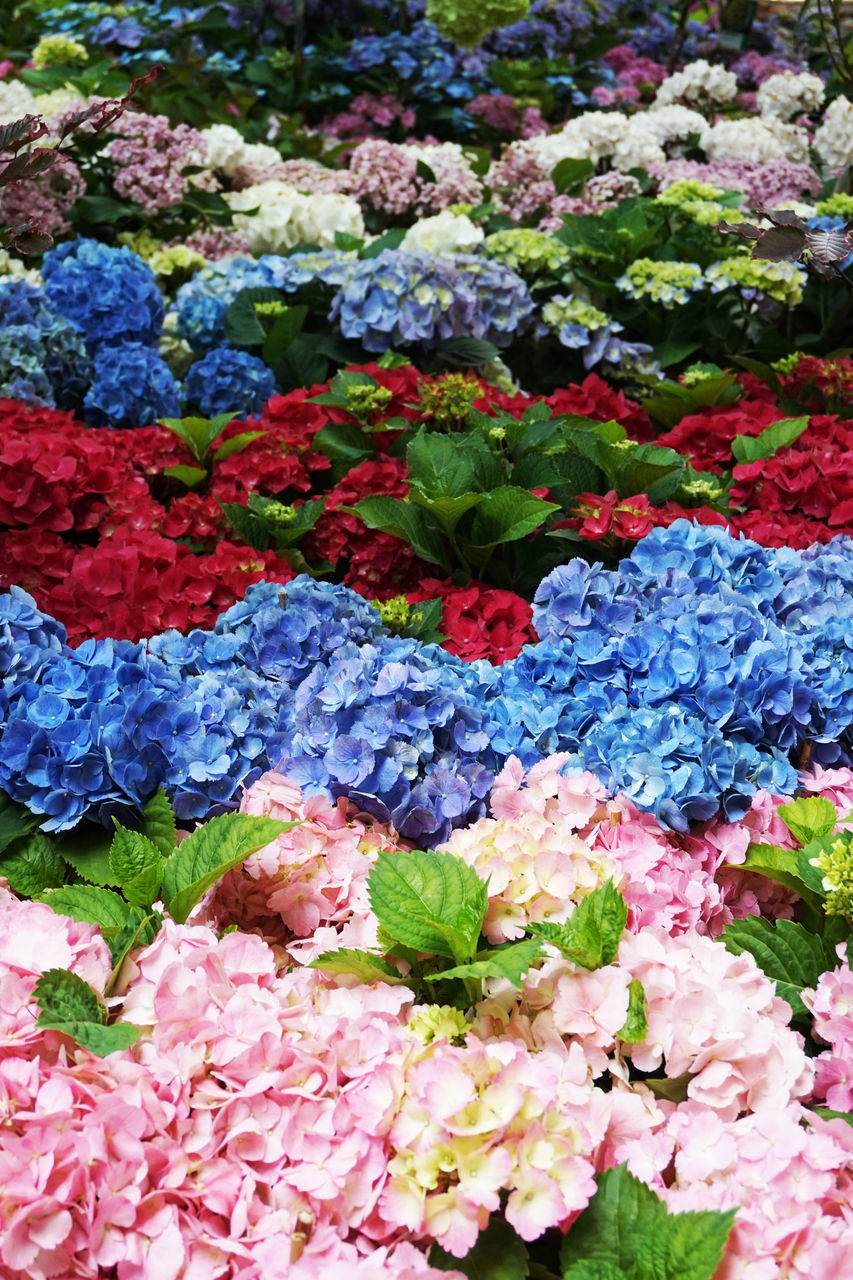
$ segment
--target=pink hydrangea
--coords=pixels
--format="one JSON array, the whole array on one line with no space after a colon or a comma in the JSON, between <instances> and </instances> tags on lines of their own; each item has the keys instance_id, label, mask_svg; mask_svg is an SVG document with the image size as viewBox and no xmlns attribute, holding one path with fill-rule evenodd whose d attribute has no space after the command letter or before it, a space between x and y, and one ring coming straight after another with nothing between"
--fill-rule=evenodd
<instances>
[{"instance_id":1,"label":"pink hydrangea","mask_svg":"<svg viewBox=\"0 0 853 1280\"><path fill-rule=\"evenodd\" d=\"M114 136L105 152L114 165L113 186L117 194L132 199L148 213L170 208L179 203L190 189L190 180L183 174L186 167L199 162L204 153L203 139L197 130L183 124L173 127L166 116L137 112L125 114L111 124L110 131ZM209 178L204 184L208 190L217 189L218 184ZM197 185L202 175L195 179Z\"/></svg>"}]
</instances>

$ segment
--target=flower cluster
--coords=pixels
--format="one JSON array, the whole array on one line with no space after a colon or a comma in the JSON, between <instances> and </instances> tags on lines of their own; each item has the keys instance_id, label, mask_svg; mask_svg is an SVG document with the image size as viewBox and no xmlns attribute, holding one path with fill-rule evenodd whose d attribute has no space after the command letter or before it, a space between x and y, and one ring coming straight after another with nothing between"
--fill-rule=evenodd
<instances>
[{"instance_id":1,"label":"flower cluster","mask_svg":"<svg viewBox=\"0 0 853 1280\"><path fill-rule=\"evenodd\" d=\"M173 128L166 116L137 112L125 114L111 124L110 129L113 139L106 147L105 154L114 166L112 185L116 194L132 200L148 213L168 209L181 202L190 189L190 181L183 172L187 167L200 164L203 152L202 134L183 123Z\"/></svg>"},{"instance_id":2,"label":"flower cluster","mask_svg":"<svg viewBox=\"0 0 853 1280\"><path fill-rule=\"evenodd\" d=\"M184 384L184 398L186 403L197 408L203 416L210 418L231 411L244 416L260 413L265 403L276 391L275 377L267 365L258 357L225 345L213 350L192 366ZM158 416L169 416L164 411Z\"/></svg>"},{"instance_id":3,"label":"flower cluster","mask_svg":"<svg viewBox=\"0 0 853 1280\"><path fill-rule=\"evenodd\" d=\"M669 308L687 303L693 293L702 288L705 279L701 268L697 263L657 261L647 258L638 258L628 266L626 271L616 282L616 286L630 298L648 298Z\"/></svg>"},{"instance_id":4,"label":"flower cluster","mask_svg":"<svg viewBox=\"0 0 853 1280\"><path fill-rule=\"evenodd\" d=\"M57 312L76 324L83 333L90 351L96 351L104 344L112 348L123 342L139 342L148 346L155 345L161 330L164 311L163 302L150 268L136 255L126 248L114 248L90 239L81 238L52 248L45 254L42 269L47 300Z\"/></svg>"}]
</instances>

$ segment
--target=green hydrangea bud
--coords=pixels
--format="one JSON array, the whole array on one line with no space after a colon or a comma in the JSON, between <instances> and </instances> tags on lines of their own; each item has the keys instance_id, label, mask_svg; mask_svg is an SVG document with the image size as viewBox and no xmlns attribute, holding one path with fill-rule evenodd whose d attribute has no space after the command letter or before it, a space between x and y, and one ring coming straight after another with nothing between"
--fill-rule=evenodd
<instances>
[{"instance_id":1,"label":"green hydrangea bud","mask_svg":"<svg viewBox=\"0 0 853 1280\"><path fill-rule=\"evenodd\" d=\"M284 526L288 526L292 524L295 518L296 510L294 506L282 503L278 501L271 501L264 509L264 516L267 521L275 525Z\"/></svg>"},{"instance_id":2,"label":"green hydrangea bud","mask_svg":"<svg viewBox=\"0 0 853 1280\"><path fill-rule=\"evenodd\" d=\"M487 253L509 269L528 274L557 271L569 264L571 255L568 247L544 232L523 228L499 230L488 237L483 245Z\"/></svg>"},{"instance_id":3,"label":"green hydrangea bud","mask_svg":"<svg viewBox=\"0 0 853 1280\"><path fill-rule=\"evenodd\" d=\"M477 380L458 373L451 373L428 383L419 383L419 408L424 415L430 417L441 427L450 428L465 420L474 400L482 393Z\"/></svg>"},{"instance_id":4,"label":"green hydrangea bud","mask_svg":"<svg viewBox=\"0 0 853 1280\"><path fill-rule=\"evenodd\" d=\"M825 908L827 915L839 915L853 919L853 833L846 832L840 834L831 844L828 852L821 852L818 857L810 860L810 864L823 873L823 889L827 894Z\"/></svg>"},{"instance_id":5,"label":"green hydrangea bud","mask_svg":"<svg viewBox=\"0 0 853 1280\"><path fill-rule=\"evenodd\" d=\"M624 275L616 281L616 286L629 296L639 299L647 298L660 303L668 309L688 302L692 293L703 286L704 278L701 267L697 263L673 261L657 261L647 258L639 258L629 265Z\"/></svg>"},{"instance_id":6,"label":"green hydrangea bud","mask_svg":"<svg viewBox=\"0 0 853 1280\"><path fill-rule=\"evenodd\" d=\"M426 18L435 24L440 34L458 45L471 48L477 45L494 29L510 25L524 19L529 12L530 0L427 0Z\"/></svg>"},{"instance_id":7,"label":"green hydrangea bud","mask_svg":"<svg viewBox=\"0 0 853 1280\"><path fill-rule=\"evenodd\" d=\"M681 485L681 489L686 496L704 501L712 501L718 498L722 491L720 484L710 479L703 478L687 481Z\"/></svg>"},{"instance_id":8,"label":"green hydrangea bud","mask_svg":"<svg viewBox=\"0 0 853 1280\"><path fill-rule=\"evenodd\" d=\"M361 385L351 385L346 388L346 407L356 418L366 418L386 407L393 397L393 393L387 388L381 386Z\"/></svg>"},{"instance_id":9,"label":"green hydrangea bud","mask_svg":"<svg viewBox=\"0 0 853 1280\"><path fill-rule=\"evenodd\" d=\"M88 61L88 52L85 45L65 34L57 33L41 37L31 54L32 65L38 70L50 65L68 65L81 64Z\"/></svg>"},{"instance_id":10,"label":"green hydrangea bud","mask_svg":"<svg viewBox=\"0 0 853 1280\"><path fill-rule=\"evenodd\" d=\"M462 1043L468 1030L468 1024L463 1013L452 1006L441 1005L421 1005L414 1008L406 1030L426 1046L436 1041L446 1039L452 1043Z\"/></svg>"},{"instance_id":11,"label":"green hydrangea bud","mask_svg":"<svg viewBox=\"0 0 853 1280\"><path fill-rule=\"evenodd\" d=\"M373 600L372 604L377 610L384 625L393 632L401 632L408 624L411 612L411 607L405 595L400 594L385 601Z\"/></svg>"}]
</instances>

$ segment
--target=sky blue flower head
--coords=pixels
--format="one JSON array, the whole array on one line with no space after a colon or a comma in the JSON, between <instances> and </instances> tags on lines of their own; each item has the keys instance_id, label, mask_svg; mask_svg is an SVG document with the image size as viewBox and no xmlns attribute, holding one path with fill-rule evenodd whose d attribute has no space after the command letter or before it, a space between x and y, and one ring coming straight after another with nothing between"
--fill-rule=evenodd
<instances>
[{"instance_id":1,"label":"sky blue flower head","mask_svg":"<svg viewBox=\"0 0 853 1280\"><path fill-rule=\"evenodd\" d=\"M276 378L262 359L247 352L228 346L222 346L211 351L191 367L184 384L184 404L207 418L231 411L243 416L259 414L265 403L276 391Z\"/></svg>"},{"instance_id":2,"label":"sky blue flower head","mask_svg":"<svg viewBox=\"0 0 853 1280\"><path fill-rule=\"evenodd\" d=\"M133 340L148 346L155 345L161 332L164 312L163 302L153 272L143 260L126 247L115 248L85 237L59 245L45 252L42 269L47 299L56 311L74 323L83 332L89 352L95 353L104 346Z\"/></svg>"},{"instance_id":3,"label":"sky blue flower head","mask_svg":"<svg viewBox=\"0 0 853 1280\"><path fill-rule=\"evenodd\" d=\"M83 401L83 416L88 426L135 427L151 424L160 417L177 417L180 413L180 388L169 368L156 351L141 343L128 341L115 346L104 347L95 357L92 383Z\"/></svg>"}]
</instances>

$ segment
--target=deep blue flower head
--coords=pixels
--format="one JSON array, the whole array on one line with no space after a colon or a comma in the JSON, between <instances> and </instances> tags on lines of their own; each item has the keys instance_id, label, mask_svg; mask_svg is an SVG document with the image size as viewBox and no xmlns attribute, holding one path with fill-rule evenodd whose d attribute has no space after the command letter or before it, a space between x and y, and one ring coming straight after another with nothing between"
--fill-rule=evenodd
<instances>
[{"instance_id":1,"label":"deep blue flower head","mask_svg":"<svg viewBox=\"0 0 853 1280\"><path fill-rule=\"evenodd\" d=\"M83 333L90 352L95 353L104 346L133 340L152 347L159 339L164 313L163 302L153 273L146 263L129 249L112 247L86 237L61 244L45 253L42 267L46 297L56 311L74 323Z\"/></svg>"},{"instance_id":2,"label":"deep blue flower head","mask_svg":"<svg viewBox=\"0 0 853 1280\"><path fill-rule=\"evenodd\" d=\"M139 342L127 342L115 346L103 347L95 357L92 384L83 401L83 417L89 426L135 427L150 424L160 417L177 417L180 413L179 386L169 368L157 352Z\"/></svg>"},{"instance_id":3,"label":"deep blue flower head","mask_svg":"<svg viewBox=\"0 0 853 1280\"><path fill-rule=\"evenodd\" d=\"M92 365L81 331L52 307L45 292L25 282L0 282L0 394L29 403L67 409L78 408L91 377Z\"/></svg>"},{"instance_id":4,"label":"deep blue flower head","mask_svg":"<svg viewBox=\"0 0 853 1280\"><path fill-rule=\"evenodd\" d=\"M271 370L258 356L227 346L222 346L211 351L191 368L185 380L184 389L184 404L209 418L232 410L242 416L259 414L265 403L276 392L276 380Z\"/></svg>"}]
</instances>

